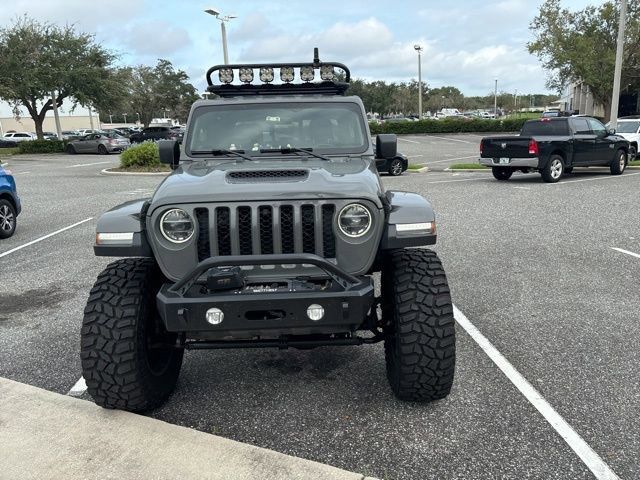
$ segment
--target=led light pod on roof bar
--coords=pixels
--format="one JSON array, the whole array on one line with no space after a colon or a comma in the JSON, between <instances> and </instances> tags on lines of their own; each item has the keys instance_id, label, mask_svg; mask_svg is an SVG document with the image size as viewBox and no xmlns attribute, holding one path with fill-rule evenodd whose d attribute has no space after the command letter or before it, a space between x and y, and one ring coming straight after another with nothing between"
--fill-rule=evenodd
<instances>
[{"instance_id":1,"label":"led light pod on roof bar","mask_svg":"<svg viewBox=\"0 0 640 480\"><path fill-rule=\"evenodd\" d=\"M306 82L313 81L314 77L314 68L311 66L304 66L300 67L300 79Z\"/></svg>"},{"instance_id":2,"label":"led light pod on roof bar","mask_svg":"<svg viewBox=\"0 0 640 480\"><path fill-rule=\"evenodd\" d=\"M233 82L234 76L233 69L229 68L223 68L219 70L219 79L221 83L229 84Z\"/></svg>"},{"instance_id":3,"label":"led light pod on roof bar","mask_svg":"<svg viewBox=\"0 0 640 480\"><path fill-rule=\"evenodd\" d=\"M325 81L329 81L334 79L335 75L335 73L333 65L322 65L320 69L320 75L322 80Z\"/></svg>"},{"instance_id":4,"label":"led light pod on roof bar","mask_svg":"<svg viewBox=\"0 0 640 480\"><path fill-rule=\"evenodd\" d=\"M280 77L281 81L288 83L293 81L294 79L294 68L292 67L281 67L280 70Z\"/></svg>"},{"instance_id":5,"label":"led light pod on roof bar","mask_svg":"<svg viewBox=\"0 0 640 480\"><path fill-rule=\"evenodd\" d=\"M246 83L251 83L253 80L254 75L253 74L253 69L251 68L240 68L239 71L239 78L241 82Z\"/></svg>"},{"instance_id":6,"label":"led light pod on roof bar","mask_svg":"<svg viewBox=\"0 0 640 480\"><path fill-rule=\"evenodd\" d=\"M274 79L274 72L273 68L269 67L261 67L260 70L260 81L267 83L272 82Z\"/></svg>"}]
</instances>

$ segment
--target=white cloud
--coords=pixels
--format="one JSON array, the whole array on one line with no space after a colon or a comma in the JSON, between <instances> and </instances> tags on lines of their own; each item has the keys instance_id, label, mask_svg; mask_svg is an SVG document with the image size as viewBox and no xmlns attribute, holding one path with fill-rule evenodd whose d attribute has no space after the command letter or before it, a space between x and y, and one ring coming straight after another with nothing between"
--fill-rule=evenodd
<instances>
[{"instance_id":1,"label":"white cloud","mask_svg":"<svg viewBox=\"0 0 640 480\"><path fill-rule=\"evenodd\" d=\"M165 21L148 21L131 25L123 38L123 43L131 49L134 53L158 57L165 57L182 49L191 45L191 39L188 33L184 28L174 26Z\"/></svg>"}]
</instances>

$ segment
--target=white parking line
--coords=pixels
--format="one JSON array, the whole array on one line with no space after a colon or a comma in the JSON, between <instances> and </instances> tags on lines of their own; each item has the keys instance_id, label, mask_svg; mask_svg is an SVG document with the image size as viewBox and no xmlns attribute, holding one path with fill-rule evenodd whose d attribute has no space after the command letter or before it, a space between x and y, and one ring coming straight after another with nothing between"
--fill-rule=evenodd
<instances>
[{"instance_id":1,"label":"white parking line","mask_svg":"<svg viewBox=\"0 0 640 480\"><path fill-rule=\"evenodd\" d=\"M405 139L407 138L398 137L398 140L404 141L409 143L420 144L421 142Z\"/></svg>"},{"instance_id":2,"label":"white parking line","mask_svg":"<svg viewBox=\"0 0 640 480\"><path fill-rule=\"evenodd\" d=\"M100 165L102 164L113 163L109 161L101 161L103 162L98 162L82 164L77 164L64 167L66 168L83 167L87 166Z\"/></svg>"},{"instance_id":3,"label":"white parking line","mask_svg":"<svg viewBox=\"0 0 640 480\"><path fill-rule=\"evenodd\" d=\"M87 222L93 219L93 217L88 218L53 232L29 242L9 250L5 252L0 253L0 258L1 258L17 251L34 244L42 241L53 236L68 230L82 224Z\"/></svg>"},{"instance_id":4,"label":"white parking line","mask_svg":"<svg viewBox=\"0 0 640 480\"><path fill-rule=\"evenodd\" d=\"M427 138L434 138L438 139L463 143L470 144L474 144L477 142L471 142L466 140L462 140L454 138L448 137L441 137L432 135L428 135Z\"/></svg>"},{"instance_id":5,"label":"white parking line","mask_svg":"<svg viewBox=\"0 0 640 480\"><path fill-rule=\"evenodd\" d=\"M454 316L457 322L471 337L511 382L538 411L579 457L598 480L621 480L604 461L564 419L491 343L469 320L454 304Z\"/></svg>"},{"instance_id":6,"label":"white parking line","mask_svg":"<svg viewBox=\"0 0 640 480\"><path fill-rule=\"evenodd\" d=\"M631 256L638 258L640 258L640 254L635 253L630 251L615 247L611 247L611 249L612 249L619 252L624 253Z\"/></svg>"},{"instance_id":7,"label":"white parking line","mask_svg":"<svg viewBox=\"0 0 640 480\"><path fill-rule=\"evenodd\" d=\"M449 180L434 181L428 182L424 182L427 184L432 184L451 183L459 182L474 181L479 181L486 180L486 178L469 178L469 179Z\"/></svg>"},{"instance_id":8,"label":"white parking line","mask_svg":"<svg viewBox=\"0 0 640 480\"><path fill-rule=\"evenodd\" d=\"M74 384L67 394L68 395L77 397L82 395L87 389L87 386L84 378L81 376L78 381Z\"/></svg>"},{"instance_id":9,"label":"white parking line","mask_svg":"<svg viewBox=\"0 0 640 480\"><path fill-rule=\"evenodd\" d=\"M472 156L461 157L442 159L444 160L428 161L427 160L427 164L439 163L444 162L448 162L472 158L477 158L480 156L476 155L470 155Z\"/></svg>"},{"instance_id":10,"label":"white parking line","mask_svg":"<svg viewBox=\"0 0 640 480\"><path fill-rule=\"evenodd\" d=\"M565 185L574 183L590 181L605 180L610 180L615 179L624 178L636 175L640 175L640 171L635 173L626 173L622 175L603 176L603 177L592 178L573 180L566 180L562 182L555 184L545 184L549 186L554 185Z\"/></svg>"}]
</instances>

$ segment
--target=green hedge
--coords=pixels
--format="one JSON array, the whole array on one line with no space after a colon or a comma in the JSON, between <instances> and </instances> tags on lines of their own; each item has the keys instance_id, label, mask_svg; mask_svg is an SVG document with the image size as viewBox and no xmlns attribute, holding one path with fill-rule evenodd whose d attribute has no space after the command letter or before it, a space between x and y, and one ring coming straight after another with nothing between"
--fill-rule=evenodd
<instances>
[{"instance_id":1,"label":"green hedge","mask_svg":"<svg viewBox=\"0 0 640 480\"><path fill-rule=\"evenodd\" d=\"M65 142L60 140L35 140L29 141L20 142L18 145L19 152L24 154L45 153L59 153L64 152L65 146Z\"/></svg>"},{"instance_id":2,"label":"green hedge","mask_svg":"<svg viewBox=\"0 0 640 480\"><path fill-rule=\"evenodd\" d=\"M160 164L158 145L154 142L143 142L143 143L129 147L120 155L120 166L123 168L139 166L159 166Z\"/></svg>"},{"instance_id":3,"label":"green hedge","mask_svg":"<svg viewBox=\"0 0 640 480\"><path fill-rule=\"evenodd\" d=\"M487 119L481 119L463 120L456 118L446 118L439 120L429 120L398 122L389 122L381 125L374 122L370 122L370 129L372 134L384 133L407 134L440 133L458 133L462 132L466 133L481 132L519 132L526 119L522 118L518 119L491 120Z\"/></svg>"}]
</instances>

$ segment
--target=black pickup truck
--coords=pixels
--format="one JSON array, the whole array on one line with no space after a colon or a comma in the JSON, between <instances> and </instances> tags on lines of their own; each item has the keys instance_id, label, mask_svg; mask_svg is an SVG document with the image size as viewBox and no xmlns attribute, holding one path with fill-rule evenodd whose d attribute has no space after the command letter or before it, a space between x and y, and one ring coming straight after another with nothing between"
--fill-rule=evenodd
<instances>
[{"instance_id":1,"label":"black pickup truck","mask_svg":"<svg viewBox=\"0 0 640 480\"><path fill-rule=\"evenodd\" d=\"M518 136L494 136L482 138L480 145L480 164L492 167L493 176L499 180L508 180L515 171L530 172L539 172L545 182L555 183L566 173L571 173L574 167L609 166L613 175L622 174L626 167L629 144L624 138L615 134L615 130L609 130L599 121L590 117L559 117L557 118L544 118L527 121Z\"/></svg>"}]
</instances>

